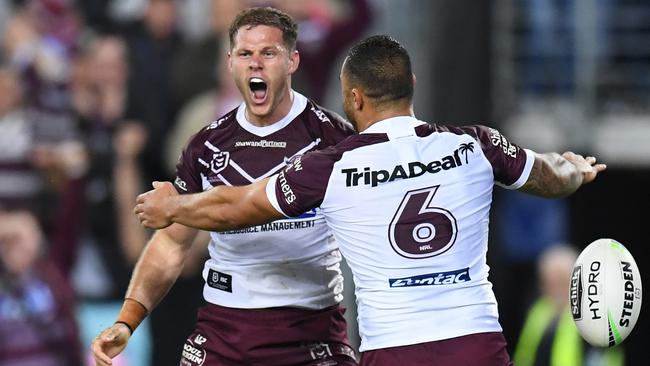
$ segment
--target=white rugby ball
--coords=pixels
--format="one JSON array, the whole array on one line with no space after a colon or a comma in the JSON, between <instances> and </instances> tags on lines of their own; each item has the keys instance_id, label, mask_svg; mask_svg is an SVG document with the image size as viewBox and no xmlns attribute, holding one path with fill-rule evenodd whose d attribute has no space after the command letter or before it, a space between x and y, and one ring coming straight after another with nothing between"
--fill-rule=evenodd
<instances>
[{"instance_id":1,"label":"white rugby ball","mask_svg":"<svg viewBox=\"0 0 650 366\"><path fill-rule=\"evenodd\" d=\"M574 266L572 273L569 297L573 318L582 337L592 345L600 347L612 347L618 345L630 334L636 323L640 312L642 300L642 285L639 270L630 252L620 243L612 239L598 239L587 246L578 257Z\"/></svg>"}]
</instances>

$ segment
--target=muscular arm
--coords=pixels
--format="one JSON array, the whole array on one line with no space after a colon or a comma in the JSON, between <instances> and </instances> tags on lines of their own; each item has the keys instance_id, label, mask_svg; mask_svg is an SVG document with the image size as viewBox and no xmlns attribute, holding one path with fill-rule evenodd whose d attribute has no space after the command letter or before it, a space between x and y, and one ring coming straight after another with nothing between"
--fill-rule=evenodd
<instances>
[{"instance_id":1,"label":"muscular arm","mask_svg":"<svg viewBox=\"0 0 650 366\"><path fill-rule=\"evenodd\" d=\"M118 317L118 322L104 330L93 342L92 347L96 364L100 366L113 365L112 359L125 348L132 332L144 318L148 311L152 310L161 300L169 290L180 274L194 238L198 230L175 224L162 230L158 230L148 243L135 267L122 309Z\"/></svg>"},{"instance_id":2,"label":"muscular arm","mask_svg":"<svg viewBox=\"0 0 650 366\"><path fill-rule=\"evenodd\" d=\"M266 196L266 186L268 178L247 186L235 187L220 186L204 192L186 195L178 195L170 182L154 182L154 189L139 196L137 200L135 211L143 225L152 228L159 228L176 223L204 230L217 231L232 230L269 222L285 217L273 207Z\"/></svg>"},{"instance_id":3,"label":"muscular arm","mask_svg":"<svg viewBox=\"0 0 650 366\"><path fill-rule=\"evenodd\" d=\"M182 271L184 263L190 252L191 247L198 230L181 225L175 224L156 232L148 243L136 265L125 298L131 298L138 301L150 311L155 308L172 286Z\"/></svg>"},{"instance_id":4,"label":"muscular arm","mask_svg":"<svg viewBox=\"0 0 650 366\"><path fill-rule=\"evenodd\" d=\"M571 152L567 152L561 155L555 153L535 154L535 160L529 177L527 181L520 189L520 191L548 198L554 198L565 197L573 193L582 185L593 181L598 173L606 169L605 164L595 164L596 160L594 157L590 157L584 158L580 155L575 154Z\"/></svg>"}]
</instances>

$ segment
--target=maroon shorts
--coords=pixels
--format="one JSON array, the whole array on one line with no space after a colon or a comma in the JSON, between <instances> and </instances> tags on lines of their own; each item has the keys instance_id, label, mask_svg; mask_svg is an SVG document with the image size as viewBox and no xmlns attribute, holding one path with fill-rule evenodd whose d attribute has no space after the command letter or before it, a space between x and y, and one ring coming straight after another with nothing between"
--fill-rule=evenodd
<instances>
[{"instance_id":1,"label":"maroon shorts","mask_svg":"<svg viewBox=\"0 0 650 366\"><path fill-rule=\"evenodd\" d=\"M445 366L449 365L460 366L511 366L512 364L506 349L506 341L501 332L493 333L479 333L443 340L411 345L379 349L363 352L361 358L360 366L393 366L398 365L419 366L423 365L432 366Z\"/></svg>"},{"instance_id":2,"label":"maroon shorts","mask_svg":"<svg viewBox=\"0 0 650 366\"><path fill-rule=\"evenodd\" d=\"M180 366L241 366L245 365L284 366L293 365L316 366L357 366L356 356L349 344L346 322L343 315L345 311L341 306L334 306L321 310L308 310L292 308L278 308L258 310L237 309L208 304L199 309L196 328L183 345L182 356Z\"/></svg>"}]
</instances>

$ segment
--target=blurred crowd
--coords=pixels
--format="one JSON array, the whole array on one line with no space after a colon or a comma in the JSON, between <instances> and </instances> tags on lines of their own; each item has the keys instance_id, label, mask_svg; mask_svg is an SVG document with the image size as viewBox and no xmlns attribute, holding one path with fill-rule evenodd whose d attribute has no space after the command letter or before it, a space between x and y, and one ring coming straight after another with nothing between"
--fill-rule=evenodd
<instances>
[{"instance_id":1,"label":"blurred crowd","mask_svg":"<svg viewBox=\"0 0 650 366\"><path fill-rule=\"evenodd\" d=\"M180 152L190 136L242 102L227 70L228 27L235 14L245 7L270 5L288 11L299 23L300 66L292 81L294 89L329 108L339 109L323 100L337 78L340 59L350 45L383 19L378 32L403 31L406 41L422 41L408 46L416 69L429 70L433 76L417 78L421 88L432 87L421 109L434 115L418 114L419 119L450 123L489 123L484 120L447 120L490 103L490 97L474 91L491 75L483 59L489 58L487 22L490 4L477 9L475 2L450 2L363 0L0 0L0 366L90 365L89 346L93 337L115 320L133 268L151 233L142 228L132 212L135 197L155 180L172 180ZM571 207L566 200L544 200L509 191L506 198L495 192L495 215L491 236L491 274L502 315L501 321L512 355L522 364L533 362L525 354L553 355L552 337L575 337L575 331L563 327L567 304L562 296L563 279L552 275L566 272L576 253L566 248L554 248L553 244L572 240ZM180 347L192 328L202 297L200 272L208 239L206 235L197 237L196 250L176 285L133 337L125 353L115 360L115 365L179 365ZM519 98L493 98L512 102L537 94L567 96L578 86L566 84L578 71L562 52L575 50L578 40L554 36L561 22L573 19L573 11L556 18L547 8L564 2L528 1L530 11L518 23L530 25L524 66L503 68L522 79ZM574 350L556 357L582 357L583 365L624 364L621 354L597 354L577 342ZM538 142L552 129L547 122L531 124L515 122ZM544 335L526 328L524 323L537 319L544 322ZM551 68L546 53L562 53L560 62ZM617 42L599 42L594 52L599 54ZM552 263L565 266L548 271ZM589 221L589 237L596 232ZM608 13L606 6L594 18Z\"/></svg>"},{"instance_id":2,"label":"blurred crowd","mask_svg":"<svg viewBox=\"0 0 650 366\"><path fill-rule=\"evenodd\" d=\"M0 254L0 365L89 365L88 348L92 337L114 321L133 267L150 234L141 227L132 212L135 197L154 180L171 180L181 149L192 134L242 102L227 72L227 28L236 13L248 6L273 6L291 13L300 23L301 70L294 80L294 88L317 100L323 96L339 53L359 37L369 24L370 10L366 1L214 0L183 1L165 0L119 1L101 0L0 0ZM201 301L202 282L200 274L208 236L199 236L196 252L176 286L136 335L126 353L115 361L119 365L178 365L180 347L194 323L195 312Z\"/></svg>"}]
</instances>

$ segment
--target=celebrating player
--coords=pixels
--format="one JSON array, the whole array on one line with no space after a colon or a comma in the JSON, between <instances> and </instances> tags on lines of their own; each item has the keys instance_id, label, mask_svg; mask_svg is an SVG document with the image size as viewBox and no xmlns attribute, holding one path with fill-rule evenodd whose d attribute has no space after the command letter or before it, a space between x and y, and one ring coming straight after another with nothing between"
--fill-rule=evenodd
<instances>
[{"instance_id":1,"label":"celebrating player","mask_svg":"<svg viewBox=\"0 0 650 366\"><path fill-rule=\"evenodd\" d=\"M223 230L211 233L210 258L205 264L203 275L206 281L203 294L208 304L199 310L197 327L183 346L181 365L356 365L355 356L347 338L347 327L341 306L343 281L339 267L341 255L320 211L310 209L294 218L278 217L279 221L242 230ZM291 76L298 67L300 55L296 49L297 26L289 16L273 8L255 8L239 13L230 28L229 67L244 101L239 107L204 128L190 140L178 164L175 188L181 194L199 192L219 186L237 186L259 181L279 172L293 157L315 149L333 145L354 133L353 128L338 116L291 89ZM197 230L176 223L154 234L137 264L118 321L99 335L92 346L97 365L111 365L111 359L125 347L129 337L149 311L153 309L176 280Z\"/></svg>"},{"instance_id":2,"label":"celebrating player","mask_svg":"<svg viewBox=\"0 0 650 366\"><path fill-rule=\"evenodd\" d=\"M346 114L360 133L328 149L303 155L277 175L245 187L219 187L210 191L179 198L170 183L155 183L155 189L138 197L135 211L144 225L157 228L176 223L212 230L234 230L284 217L294 217L319 206L350 265L356 285L363 365L511 365L498 319L497 304L489 281L486 260L489 214L494 184L546 197L561 197L573 193L583 184L591 182L606 167L591 157L584 158L571 152L539 154L513 144L497 130L482 126L455 127L425 123L414 118L412 102L414 79L408 54L400 44L386 36L373 36L352 47L343 65L340 77Z\"/></svg>"}]
</instances>

